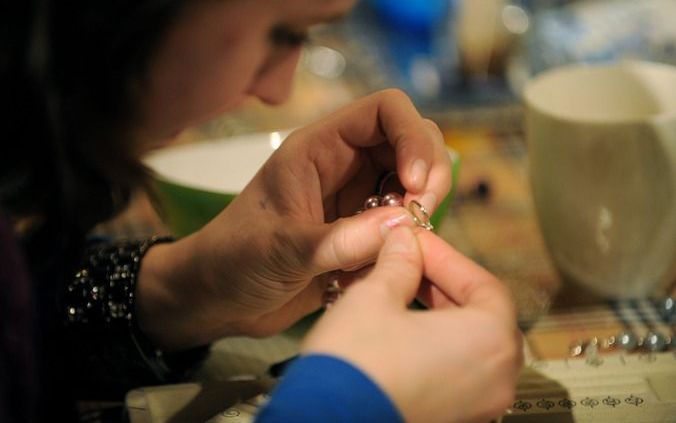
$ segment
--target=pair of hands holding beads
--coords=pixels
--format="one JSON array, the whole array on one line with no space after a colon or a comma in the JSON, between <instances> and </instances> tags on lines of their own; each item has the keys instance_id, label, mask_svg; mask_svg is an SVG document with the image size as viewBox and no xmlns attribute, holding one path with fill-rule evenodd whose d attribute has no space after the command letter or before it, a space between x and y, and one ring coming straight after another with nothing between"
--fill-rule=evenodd
<instances>
[{"instance_id":1,"label":"pair of hands holding beads","mask_svg":"<svg viewBox=\"0 0 676 423\"><path fill-rule=\"evenodd\" d=\"M374 191L382 174L395 171L405 192L403 205L415 200L431 213L451 188L450 160L440 132L434 123L421 117L407 97L399 91L388 90L366 97L313 124L293 132L231 204L202 230L175 243L156 246L148 252L141 268L137 303L141 328L161 346L171 349L203 344L228 335L269 336L288 327L302 317L320 308L331 275L344 274L349 285L344 296L322 317L303 344L303 352L321 352L345 358L369 375L389 394L407 419L434 422L432 411L457 403L456 416L461 420L486 419L500 415L509 404L520 362L520 341L509 293L493 276L457 252L437 236L418 227L405 207L377 207L355 214ZM416 296L432 310L412 311L406 307Z\"/></svg>"}]
</instances>

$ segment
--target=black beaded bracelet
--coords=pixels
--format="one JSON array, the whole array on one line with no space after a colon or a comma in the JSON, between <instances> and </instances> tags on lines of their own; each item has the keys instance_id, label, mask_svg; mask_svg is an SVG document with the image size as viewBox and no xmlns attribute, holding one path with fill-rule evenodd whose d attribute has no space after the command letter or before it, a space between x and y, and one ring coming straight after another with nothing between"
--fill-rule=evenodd
<instances>
[{"instance_id":1,"label":"black beaded bracelet","mask_svg":"<svg viewBox=\"0 0 676 423\"><path fill-rule=\"evenodd\" d=\"M135 292L138 272L140 268L141 260L150 247L158 243L173 241L171 237L154 237L139 241L121 241L110 243L96 243L88 248L83 261L76 271L73 280L67 285L65 303L67 322L72 323L113 323L121 321L128 322L134 320Z\"/></svg>"},{"instance_id":2,"label":"black beaded bracelet","mask_svg":"<svg viewBox=\"0 0 676 423\"><path fill-rule=\"evenodd\" d=\"M76 271L73 279L67 284L63 306L65 310L66 326L84 327L93 331L100 329L128 331L129 336L141 358L159 380L164 380L171 371L164 358L161 350L155 348L139 328L135 310L135 293L138 274L143 256L155 244L174 241L172 237L155 237L139 241L98 242L87 248L83 261Z\"/></svg>"}]
</instances>

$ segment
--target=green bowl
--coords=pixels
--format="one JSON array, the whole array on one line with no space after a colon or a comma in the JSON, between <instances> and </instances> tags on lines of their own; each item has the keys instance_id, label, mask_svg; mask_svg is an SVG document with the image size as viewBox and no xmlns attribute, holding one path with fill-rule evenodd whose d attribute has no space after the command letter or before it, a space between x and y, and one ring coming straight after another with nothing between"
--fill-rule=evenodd
<instances>
[{"instance_id":1,"label":"green bowl","mask_svg":"<svg viewBox=\"0 0 676 423\"><path fill-rule=\"evenodd\" d=\"M168 147L154 152L145 158L144 162L153 173L160 211L165 222L175 236L182 237L190 234L201 228L227 206L252 178L267 159L281 144L288 132L271 132L250 134L231 138L214 140ZM449 194L441 203L430 219L436 230L447 212L456 189L460 162L458 154L449 148L452 163L453 185Z\"/></svg>"}]
</instances>

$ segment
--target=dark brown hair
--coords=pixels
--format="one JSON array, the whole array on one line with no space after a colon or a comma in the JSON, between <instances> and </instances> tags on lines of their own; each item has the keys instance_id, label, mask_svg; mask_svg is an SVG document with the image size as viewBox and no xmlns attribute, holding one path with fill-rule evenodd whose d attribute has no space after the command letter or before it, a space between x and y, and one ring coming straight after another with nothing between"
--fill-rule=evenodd
<instances>
[{"instance_id":1,"label":"dark brown hair","mask_svg":"<svg viewBox=\"0 0 676 423\"><path fill-rule=\"evenodd\" d=\"M0 122L0 209L15 221L31 222L22 238L29 251L59 239L80 239L96 224L112 216L127 204L132 189L144 180L144 170L132 155L130 131L137 113L136 106L142 91L146 69L162 36L187 2L183 0L23 0L3 2L0 8L0 73L4 91L0 99L3 104ZM59 248L58 241L49 248Z\"/></svg>"}]
</instances>

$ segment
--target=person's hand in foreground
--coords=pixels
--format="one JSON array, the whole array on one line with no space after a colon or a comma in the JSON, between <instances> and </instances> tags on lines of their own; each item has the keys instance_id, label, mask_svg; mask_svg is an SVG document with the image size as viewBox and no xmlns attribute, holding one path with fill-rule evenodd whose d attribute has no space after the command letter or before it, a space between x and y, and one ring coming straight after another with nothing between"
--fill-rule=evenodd
<instances>
[{"instance_id":1,"label":"person's hand in foreground","mask_svg":"<svg viewBox=\"0 0 676 423\"><path fill-rule=\"evenodd\" d=\"M180 241L152 248L144 260L139 286L139 319L142 327L161 347L178 348L212 341L226 335L264 336L278 332L320 307L327 283L326 272L358 268L374 260L388 231L398 225L413 225L410 214L403 207L381 207L355 216L367 197L375 193L379 178L389 171L396 171L405 192L404 203L416 199L432 212L449 191L451 182L450 160L440 132L434 123L421 117L409 99L401 92L389 90L366 97L313 124L291 133L240 195L218 216L199 232Z\"/></svg>"},{"instance_id":2,"label":"person's hand in foreground","mask_svg":"<svg viewBox=\"0 0 676 423\"><path fill-rule=\"evenodd\" d=\"M408 227L394 229L388 236L375 266L368 276L350 286L346 293L322 317L307 337L302 348L303 354L326 354L342 358L359 368L377 383L393 401L405 419L414 422L485 422L502 415L513 399L517 375L522 363L521 336L516 324L515 309L507 289L489 273L459 253L437 236L427 231L414 232ZM407 308L420 289L422 276L435 287L436 297L445 296L447 301L438 301L440 307L422 311Z\"/></svg>"}]
</instances>

